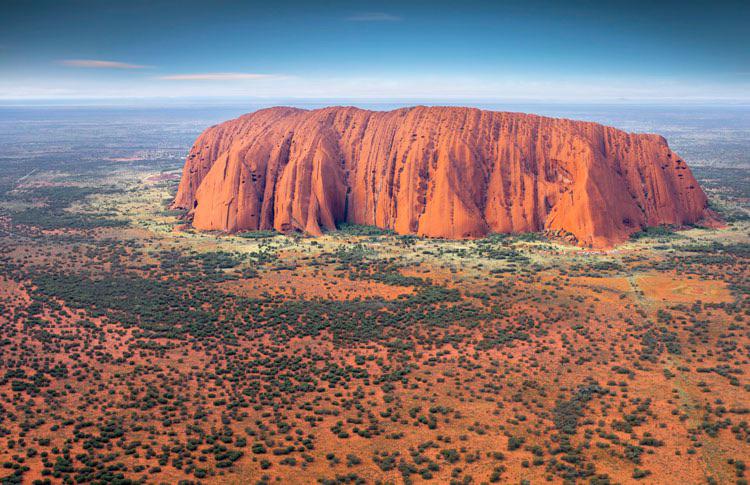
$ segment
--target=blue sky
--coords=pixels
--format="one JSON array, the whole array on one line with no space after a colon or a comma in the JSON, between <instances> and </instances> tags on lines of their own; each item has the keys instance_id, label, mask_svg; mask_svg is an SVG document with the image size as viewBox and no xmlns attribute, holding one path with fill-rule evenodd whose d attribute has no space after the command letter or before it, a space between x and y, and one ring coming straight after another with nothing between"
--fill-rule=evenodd
<instances>
[{"instance_id":1,"label":"blue sky","mask_svg":"<svg viewBox=\"0 0 750 485\"><path fill-rule=\"evenodd\" d=\"M517 1L292 2L216 1L121 1L99 0L55 1L5 0L0 21L0 99L60 98L207 97L442 99L479 99L561 101L750 101L749 2L576 1L572 2Z\"/></svg>"}]
</instances>

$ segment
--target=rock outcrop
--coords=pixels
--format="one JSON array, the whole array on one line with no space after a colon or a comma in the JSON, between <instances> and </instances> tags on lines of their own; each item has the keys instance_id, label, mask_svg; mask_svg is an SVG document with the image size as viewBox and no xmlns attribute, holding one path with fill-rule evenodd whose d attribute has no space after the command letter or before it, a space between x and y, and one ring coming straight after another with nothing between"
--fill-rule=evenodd
<instances>
[{"instance_id":1,"label":"rock outcrop","mask_svg":"<svg viewBox=\"0 0 750 485\"><path fill-rule=\"evenodd\" d=\"M683 225L710 218L705 195L682 159L670 150L663 136L631 133L593 123L523 114L463 108L421 106L385 112L370 111L349 107L334 107L310 111L285 107L261 110L206 129L189 152L173 207L188 209L196 229L234 232L248 230L302 231L317 235L343 221L394 229L397 233L457 239L479 237L492 232L515 233L544 230L574 237L582 246L611 247L644 227L664 224Z\"/></svg>"}]
</instances>

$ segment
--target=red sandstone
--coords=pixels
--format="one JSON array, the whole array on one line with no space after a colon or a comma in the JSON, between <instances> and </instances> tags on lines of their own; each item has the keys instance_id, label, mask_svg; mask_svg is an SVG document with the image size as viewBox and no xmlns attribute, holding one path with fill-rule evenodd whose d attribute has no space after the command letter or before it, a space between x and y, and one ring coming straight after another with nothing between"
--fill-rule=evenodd
<instances>
[{"instance_id":1,"label":"red sandstone","mask_svg":"<svg viewBox=\"0 0 750 485\"><path fill-rule=\"evenodd\" d=\"M644 227L664 224L683 225L711 218L706 197L683 160L669 148L663 136L630 133L594 123L465 108L417 107L377 112L348 107L334 107L310 111L283 107L262 110L206 129L189 153L173 207L189 209L197 229L229 231L276 229L280 231L298 230L317 235L343 221L394 229L397 233L460 239L484 236L490 232L516 233L542 230L573 235L581 245L610 248Z\"/></svg>"}]
</instances>

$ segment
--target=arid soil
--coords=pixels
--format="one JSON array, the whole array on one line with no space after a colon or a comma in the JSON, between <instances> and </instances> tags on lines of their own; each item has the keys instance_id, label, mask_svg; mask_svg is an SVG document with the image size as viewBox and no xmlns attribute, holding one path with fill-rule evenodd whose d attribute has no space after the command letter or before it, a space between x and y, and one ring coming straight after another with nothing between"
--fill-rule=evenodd
<instances>
[{"instance_id":1,"label":"arid soil","mask_svg":"<svg viewBox=\"0 0 750 485\"><path fill-rule=\"evenodd\" d=\"M0 229L0 478L7 483L279 483L288 484L463 483L646 483L651 484L746 483L745 463L750 455L749 300L750 223L743 207L708 193L726 221L725 228L659 228L638 233L613 250L591 250L534 234L502 235L459 241L403 235L369 226L342 224L318 237L259 230L228 235L185 228L182 212L168 210L177 184L160 170L120 169L115 173L86 172L86 178L40 171L5 192Z\"/></svg>"}]
</instances>

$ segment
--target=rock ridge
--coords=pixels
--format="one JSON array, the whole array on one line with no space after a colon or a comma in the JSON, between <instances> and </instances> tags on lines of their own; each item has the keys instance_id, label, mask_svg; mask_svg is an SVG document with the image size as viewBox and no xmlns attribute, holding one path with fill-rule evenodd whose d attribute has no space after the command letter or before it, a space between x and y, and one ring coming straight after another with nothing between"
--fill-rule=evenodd
<instances>
[{"instance_id":1,"label":"rock ridge","mask_svg":"<svg viewBox=\"0 0 750 485\"><path fill-rule=\"evenodd\" d=\"M303 231L316 236L342 222L372 225L406 234L456 239L481 237L490 233L515 233L539 231L570 235L581 245L600 248L616 245L644 227L666 224L683 225L714 219L704 194L683 159L670 150L664 137L648 134L633 134L595 123L518 113L487 111L471 108L419 106L388 111L370 111L347 106L311 110L283 107L264 109L208 128L198 138L187 157L173 208L187 209L195 229L232 232L254 230Z\"/></svg>"}]
</instances>

